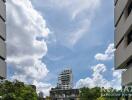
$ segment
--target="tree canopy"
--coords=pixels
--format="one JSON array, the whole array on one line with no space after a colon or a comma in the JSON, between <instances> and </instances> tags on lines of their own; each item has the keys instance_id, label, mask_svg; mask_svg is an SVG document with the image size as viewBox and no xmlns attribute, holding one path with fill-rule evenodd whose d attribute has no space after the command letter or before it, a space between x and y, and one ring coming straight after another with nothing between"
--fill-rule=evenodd
<instances>
[{"instance_id":1,"label":"tree canopy","mask_svg":"<svg viewBox=\"0 0 132 100\"><path fill-rule=\"evenodd\" d=\"M101 88L99 87L90 88L86 87L88 88L85 87L83 88L81 88L80 91L80 100L116 100L118 97L111 96L101 97ZM115 92L110 92L109 96L110 95ZM110 89L105 89L108 90ZM108 91L108 93L109 93L109 92Z\"/></svg>"},{"instance_id":2,"label":"tree canopy","mask_svg":"<svg viewBox=\"0 0 132 100\"><path fill-rule=\"evenodd\" d=\"M2 98L2 100L37 100L37 95L36 90L32 88L32 86L24 84L23 82L16 81L12 82L8 81L4 81L6 82L0 83L0 95Z\"/></svg>"}]
</instances>

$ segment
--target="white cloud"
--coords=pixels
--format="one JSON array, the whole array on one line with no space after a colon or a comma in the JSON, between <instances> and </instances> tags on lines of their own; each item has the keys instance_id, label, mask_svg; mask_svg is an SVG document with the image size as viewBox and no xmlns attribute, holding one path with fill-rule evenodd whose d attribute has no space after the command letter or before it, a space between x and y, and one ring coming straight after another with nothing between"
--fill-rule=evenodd
<instances>
[{"instance_id":1,"label":"white cloud","mask_svg":"<svg viewBox=\"0 0 132 100\"><path fill-rule=\"evenodd\" d=\"M50 89L54 87L50 84L41 82L33 81L33 83L36 87L37 85L37 91L43 92L44 94L44 96L48 96L49 95L49 91L52 90Z\"/></svg>"},{"instance_id":2,"label":"white cloud","mask_svg":"<svg viewBox=\"0 0 132 100\"><path fill-rule=\"evenodd\" d=\"M122 70L117 70L119 71L112 69L112 70L108 70L106 66L103 64L98 64L96 65L92 67L91 67L93 72L92 77L88 77L84 79L80 79L76 84L76 87L94 87L96 86L109 88L110 87L117 88L117 89L121 88L121 76ZM103 54L99 53L95 55L95 59L98 60L103 61L110 60L114 57L114 53L115 49L114 48L114 44L113 43L109 44L109 45L105 51L105 53ZM107 80L107 78L105 78L104 73L110 72L112 71L112 75L111 79L112 78L111 80Z\"/></svg>"},{"instance_id":3,"label":"white cloud","mask_svg":"<svg viewBox=\"0 0 132 100\"><path fill-rule=\"evenodd\" d=\"M105 79L104 80L103 74L106 70L106 66L103 64L98 64L96 65L91 67L93 72L91 79L90 77L84 78L86 79L81 79L76 83L76 87L80 88L83 87L90 87L91 88L96 86L103 87L101 86L109 87L110 87L110 86L109 82Z\"/></svg>"},{"instance_id":4,"label":"white cloud","mask_svg":"<svg viewBox=\"0 0 132 100\"><path fill-rule=\"evenodd\" d=\"M60 12L60 9L66 12L65 15L66 13L69 17L70 15L70 19L66 21L69 21L69 23L73 23L73 27L74 26L76 27L74 28L71 27L71 30L66 33L64 37L60 37L62 38L62 42L61 43L65 46L71 48L78 43L78 42L85 34L89 34L88 33L91 28L92 22L96 12L100 6L101 2L101 0L62 0L64 1L60 0L47 0L49 1L44 0L40 0L38 4L38 0L33 0L32 2L40 9L46 9L47 7L53 9L57 11L59 10ZM76 23L73 22L76 20ZM60 33L61 35L60 36L63 34L61 33ZM65 27L67 27L66 24ZM63 29L62 32L64 32ZM59 17L58 15L57 17ZM62 13L63 15L63 12ZM89 35L90 37L90 34Z\"/></svg>"},{"instance_id":5,"label":"white cloud","mask_svg":"<svg viewBox=\"0 0 132 100\"><path fill-rule=\"evenodd\" d=\"M114 55L114 50L115 52L114 45L112 42L111 45L110 43L104 54L100 53L98 53L95 55L95 59L100 61L104 61L113 59Z\"/></svg>"},{"instance_id":6,"label":"white cloud","mask_svg":"<svg viewBox=\"0 0 132 100\"><path fill-rule=\"evenodd\" d=\"M77 0L79 1L74 0L74 2L72 2L70 6L71 6L72 10L71 9L72 13L72 19L74 19L80 14L85 11L89 9L89 12L88 12L90 16L93 15L95 10L99 7L101 0L93 0L95 1L91 0ZM74 5L76 6L73 6Z\"/></svg>"},{"instance_id":7,"label":"white cloud","mask_svg":"<svg viewBox=\"0 0 132 100\"><path fill-rule=\"evenodd\" d=\"M112 70L112 80L107 80L107 78L105 78L103 74L109 71L110 70L107 70L105 65L103 64L98 64L96 65L91 67L93 72L92 77L87 77L83 79L80 79L76 84L76 86L77 88L86 87L92 88L97 86L99 87L103 87L107 88L112 87L118 89L122 88L121 87L121 72L122 72L121 70L119 71Z\"/></svg>"},{"instance_id":8,"label":"white cloud","mask_svg":"<svg viewBox=\"0 0 132 100\"><path fill-rule=\"evenodd\" d=\"M44 19L38 11L34 9L33 5L32 5L30 0L8 0L7 3L7 63L9 67L9 69L14 69L14 75L9 76L9 79L15 79L26 82L30 82L30 83L35 81L38 82L44 78L46 78L45 77L49 71L43 61L41 60L43 56L45 56L48 50L47 47L47 45L44 39L42 40L37 40L36 38L38 37L47 38L47 37L50 32L51 31L47 28L45 19Z\"/></svg>"},{"instance_id":9,"label":"white cloud","mask_svg":"<svg viewBox=\"0 0 132 100\"><path fill-rule=\"evenodd\" d=\"M37 7L41 7L42 8L46 6L46 7L50 7L58 9L65 9L63 10L68 11L71 16L72 20L73 19L75 18L83 12L88 11L89 14L94 13L94 10L100 6L101 0L93 0L95 1L91 0L62 0L64 1L60 0L50 0L46 1L44 0L40 0L40 1L39 5L37 2L38 2L37 0L33 0L34 4L36 3Z\"/></svg>"},{"instance_id":10,"label":"white cloud","mask_svg":"<svg viewBox=\"0 0 132 100\"><path fill-rule=\"evenodd\" d=\"M112 69L113 74L112 72L113 79L111 81L111 87L112 85L114 89L115 88L120 89L121 87L121 77L123 70L116 70Z\"/></svg>"},{"instance_id":11,"label":"white cloud","mask_svg":"<svg viewBox=\"0 0 132 100\"><path fill-rule=\"evenodd\" d=\"M89 21L91 20L86 20L81 23L82 25L79 29L72 32L67 36L66 40L67 42L66 41L67 45L68 45L72 47L73 46L82 38L85 33L89 30L91 22Z\"/></svg>"}]
</instances>

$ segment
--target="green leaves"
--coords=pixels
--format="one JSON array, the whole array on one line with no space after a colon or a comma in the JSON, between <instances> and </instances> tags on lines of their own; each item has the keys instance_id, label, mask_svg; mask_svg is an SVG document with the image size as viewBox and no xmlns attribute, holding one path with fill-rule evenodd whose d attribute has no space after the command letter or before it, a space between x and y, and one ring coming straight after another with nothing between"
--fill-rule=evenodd
<instances>
[{"instance_id":1,"label":"green leaves","mask_svg":"<svg viewBox=\"0 0 132 100\"><path fill-rule=\"evenodd\" d=\"M22 82L16 81L15 82L5 81L5 82L0 84L0 96L2 96L2 100L37 100L37 95L36 90L33 89L30 85L26 85Z\"/></svg>"},{"instance_id":2,"label":"green leaves","mask_svg":"<svg viewBox=\"0 0 132 100\"><path fill-rule=\"evenodd\" d=\"M100 88L96 87L94 88L89 89L91 88L81 88L80 91L80 100L95 100L100 97L101 92L100 94Z\"/></svg>"}]
</instances>

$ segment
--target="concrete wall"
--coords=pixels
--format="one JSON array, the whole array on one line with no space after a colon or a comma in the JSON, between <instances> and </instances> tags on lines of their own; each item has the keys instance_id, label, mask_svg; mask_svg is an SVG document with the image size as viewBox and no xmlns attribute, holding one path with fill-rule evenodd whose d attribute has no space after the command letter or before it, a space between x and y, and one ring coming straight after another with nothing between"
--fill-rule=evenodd
<instances>
[{"instance_id":1,"label":"concrete wall","mask_svg":"<svg viewBox=\"0 0 132 100\"><path fill-rule=\"evenodd\" d=\"M6 19L6 9L5 0L0 0L0 78L6 78L6 61L5 63L6 55L6 46L5 42L6 38L6 27L5 23Z\"/></svg>"},{"instance_id":2,"label":"concrete wall","mask_svg":"<svg viewBox=\"0 0 132 100\"><path fill-rule=\"evenodd\" d=\"M132 84L132 65L131 65L128 70L124 71L122 74L122 84L123 86L127 85Z\"/></svg>"},{"instance_id":3,"label":"concrete wall","mask_svg":"<svg viewBox=\"0 0 132 100\"><path fill-rule=\"evenodd\" d=\"M123 67L124 64L128 62L126 61L129 60L129 59L132 55L132 43L128 45L127 44L126 34L128 33L131 28L132 30L132 12L129 17L127 19L124 24L121 24L117 26L118 30L117 28L118 31L116 31L115 36L115 45L117 45L122 38L123 38L123 39L119 45L116 49L115 54L115 62L116 68L119 67ZM118 27L119 26L121 27Z\"/></svg>"},{"instance_id":4,"label":"concrete wall","mask_svg":"<svg viewBox=\"0 0 132 100\"><path fill-rule=\"evenodd\" d=\"M127 7L131 0L118 0L115 6L115 45L116 49L115 54L115 68L117 69L121 68L126 69L126 65L129 60L131 59L132 55L132 44L131 42L128 46L127 43L127 34L128 34L131 29L132 31L132 11L129 16L128 16L126 12L127 12Z\"/></svg>"},{"instance_id":5,"label":"concrete wall","mask_svg":"<svg viewBox=\"0 0 132 100\"><path fill-rule=\"evenodd\" d=\"M0 0L0 15L5 21L6 19L6 8L4 0Z\"/></svg>"},{"instance_id":6,"label":"concrete wall","mask_svg":"<svg viewBox=\"0 0 132 100\"><path fill-rule=\"evenodd\" d=\"M119 21L122 14L123 13L128 1L129 0L118 0L117 2L114 10L115 14L115 19L114 17L115 21L114 20L115 24L116 26L118 22Z\"/></svg>"}]
</instances>

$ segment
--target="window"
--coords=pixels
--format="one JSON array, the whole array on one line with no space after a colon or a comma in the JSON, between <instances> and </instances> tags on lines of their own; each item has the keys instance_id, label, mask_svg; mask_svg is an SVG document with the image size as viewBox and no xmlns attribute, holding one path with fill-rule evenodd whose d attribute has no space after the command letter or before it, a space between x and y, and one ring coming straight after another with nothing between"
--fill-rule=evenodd
<instances>
[{"instance_id":1,"label":"window","mask_svg":"<svg viewBox=\"0 0 132 100\"><path fill-rule=\"evenodd\" d=\"M128 17L129 16L132 10L132 3L131 1L129 5L128 6L128 10L127 8L128 13Z\"/></svg>"},{"instance_id":2,"label":"window","mask_svg":"<svg viewBox=\"0 0 132 100\"><path fill-rule=\"evenodd\" d=\"M127 66L130 67L132 64L132 58L127 62Z\"/></svg>"},{"instance_id":3,"label":"window","mask_svg":"<svg viewBox=\"0 0 132 100\"><path fill-rule=\"evenodd\" d=\"M127 44L129 45L132 41L132 30L128 33L127 38Z\"/></svg>"}]
</instances>

